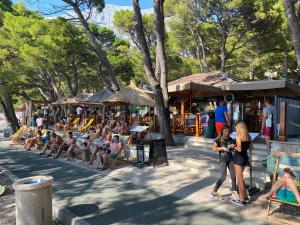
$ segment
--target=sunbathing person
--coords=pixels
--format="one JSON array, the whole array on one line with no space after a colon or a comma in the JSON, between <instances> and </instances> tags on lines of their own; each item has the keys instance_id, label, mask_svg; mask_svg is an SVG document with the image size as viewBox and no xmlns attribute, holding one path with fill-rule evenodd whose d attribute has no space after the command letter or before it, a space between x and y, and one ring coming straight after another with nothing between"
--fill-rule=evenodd
<instances>
[{"instance_id":1,"label":"sunbathing person","mask_svg":"<svg viewBox=\"0 0 300 225\"><path fill-rule=\"evenodd\" d=\"M76 140L73 136L73 133L72 132L68 132L68 135L62 144L59 146L58 151L55 157L55 158L59 158L60 155L63 151L68 150L74 147L75 144L76 146ZM49 156L51 156L52 152L50 152Z\"/></svg>"},{"instance_id":2,"label":"sunbathing person","mask_svg":"<svg viewBox=\"0 0 300 225\"><path fill-rule=\"evenodd\" d=\"M56 152L58 148L63 142L63 141L62 137L61 137L54 132L51 135L50 139L44 146L43 152L40 153L40 155L44 155L48 149L49 151L50 149L51 153Z\"/></svg>"},{"instance_id":3,"label":"sunbathing person","mask_svg":"<svg viewBox=\"0 0 300 225\"><path fill-rule=\"evenodd\" d=\"M58 119L60 120L55 124L55 130L60 130L64 128L64 122L62 118Z\"/></svg>"},{"instance_id":4,"label":"sunbathing person","mask_svg":"<svg viewBox=\"0 0 300 225\"><path fill-rule=\"evenodd\" d=\"M112 138L112 134L110 133L108 133L105 138L101 147L97 147L93 152L91 158L89 162L89 164L92 164L94 159L96 156L98 152L102 151L106 147L111 144Z\"/></svg>"},{"instance_id":5,"label":"sunbathing person","mask_svg":"<svg viewBox=\"0 0 300 225\"><path fill-rule=\"evenodd\" d=\"M83 142L77 145L78 144L71 145L71 146L68 150L66 154L66 160L70 160L73 155L81 154L79 155L85 154L87 156L88 153L89 155L89 149L92 143L90 140L90 136L86 135L88 136L84 136L83 141Z\"/></svg>"},{"instance_id":6,"label":"sunbathing person","mask_svg":"<svg viewBox=\"0 0 300 225\"><path fill-rule=\"evenodd\" d=\"M97 168L101 170L105 170L107 168L107 164L109 161L110 160L115 160L120 153L122 149L122 144L119 139L119 136L117 135L114 136L114 140L108 147L108 144L104 146L103 151L100 151L98 154L99 165Z\"/></svg>"},{"instance_id":7,"label":"sunbathing person","mask_svg":"<svg viewBox=\"0 0 300 225\"><path fill-rule=\"evenodd\" d=\"M90 132L89 137L90 135L90 140L95 140L93 139L99 138L101 137L102 131L104 127L104 124L102 123L98 124L96 126L96 131L94 132Z\"/></svg>"},{"instance_id":8,"label":"sunbathing person","mask_svg":"<svg viewBox=\"0 0 300 225\"><path fill-rule=\"evenodd\" d=\"M41 142L43 145L49 141L51 137L51 131L50 133L49 129L43 137L42 135Z\"/></svg>"},{"instance_id":9,"label":"sunbathing person","mask_svg":"<svg viewBox=\"0 0 300 225\"><path fill-rule=\"evenodd\" d=\"M41 131L39 129L34 135L33 137L25 140L25 144L24 149L28 151L30 151L31 146L32 147L40 141L41 141L42 135Z\"/></svg>"},{"instance_id":10,"label":"sunbathing person","mask_svg":"<svg viewBox=\"0 0 300 225\"><path fill-rule=\"evenodd\" d=\"M129 133L129 127L127 122L124 122L120 132L121 135L128 135Z\"/></svg>"},{"instance_id":11,"label":"sunbathing person","mask_svg":"<svg viewBox=\"0 0 300 225\"><path fill-rule=\"evenodd\" d=\"M112 132L117 133L115 134L120 134L122 129L122 127L118 121L116 124L116 125L112 130Z\"/></svg>"},{"instance_id":12,"label":"sunbathing person","mask_svg":"<svg viewBox=\"0 0 300 225\"><path fill-rule=\"evenodd\" d=\"M300 206L300 194L297 188L294 180L295 176L293 172L290 168L285 168L283 171L283 176L279 178L278 179L273 186L270 191L266 194L261 196L262 198L266 198L267 199L273 197L273 194L276 193L275 196L278 200L299 204Z\"/></svg>"}]
</instances>

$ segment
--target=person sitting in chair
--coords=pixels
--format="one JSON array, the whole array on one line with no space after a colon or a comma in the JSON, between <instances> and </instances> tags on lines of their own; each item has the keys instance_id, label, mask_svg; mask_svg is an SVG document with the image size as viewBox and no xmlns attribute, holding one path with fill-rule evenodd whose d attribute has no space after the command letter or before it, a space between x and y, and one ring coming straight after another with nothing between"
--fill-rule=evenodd
<instances>
[{"instance_id":1,"label":"person sitting in chair","mask_svg":"<svg viewBox=\"0 0 300 225\"><path fill-rule=\"evenodd\" d=\"M60 120L55 124L55 130L60 130L64 128L64 122L62 118L58 119Z\"/></svg>"},{"instance_id":2,"label":"person sitting in chair","mask_svg":"<svg viewBox=\"0 0 300 225\"><path fill-rule=\"evenodd\" d=\"M121 152L122 148L122 143L121 143L118 135L115 135L114 137L114 141L108 146L104 147L103 151L98 153L99 165L98 169L103 170L104 170L107 168L107 164L109 160L115 160Z\"/></svg>"},{"instance_id":3,"label":"person sitting in chair","mask_svg":"<svg viewBox=\"0 0 300 225\"><path fill-rule=\"evenodd\" d=\"M297 202L300 206L300 195L299 190L298 190L294 180L295 176L293 172L290 168L285 168L283 171L283 175L277 180L271 189L267 194L260 196L263 198L267 199L273 197L273 196L279 200L283 201L297 204Z\"/></svg>"},{"instance_id":4,"label":"person sitting in chair","mask_svg":"<svg viewBox=\"0 0 300 225\"><path fill-rule=\"evenodd\" d=\"M107 133L104 139L103 140L103 145L101 147L97 147L93 152L91 158L89 162L90 166L92 164L94 159L99 151L102 151L106 146L110 146L110 145L112 142L112 135L111 133Z\"/></svg>"},{"instance_id":5,"label":"person sitting in chair","mask_svg":"<svg viewBox=\"0 0 300 225\"><path fill-rule=\"evenodd\" d=\"M49 151L50 149L50 154L57 151L58 147L63 143L63 141L62 137L58 135L54 132L51 135L50 140L45 143L44 147L43 152L40 153L40 155L44 155L48 149Z\"/></svg>"},{"instance_id":6,"label":"person sitting in chair","mask_svg":"<svg viewBox=\"0 0 300 225\"><path fill-rule=\"evenodd\" d=\"M41 141L42 135L41 130L38 130L34 135L32 138L28 139L25 140L25 144L24 149L28 151L30 151L31 147L32 147L40 141Z\"/></svg>"},{"instance_id":7,"label":"person sitting in chair","mask_svg":"<svg viewBox=\"0 0 300 225\"><path fill-rule=\"evenodd\" d=\"M90 140L90 136L86 134L85 134L83 138L83 142L79 144L75 144L69 147L69 148L66 154L66 160L68 160L69 161L73 155L75 155L80 154L80 155L84 154L88 154L89 147L91 146L92 142Z\"/></svg>"},{"instance_id":8,"label":"person sitting in chair","mask_svg":"<svg viewBox=\"0 0 300 225\"><path fill-rule=\"evenodd\" d=\"M63 143L59 146L58 151L55 157L55 158L59 158L60 155L63 151L68 150L74 147L75 144L76 146L76 140L73 136L73 133L72 132L68 132L68 136ZM52 153L51 151L49 155L51 156L51 152Z\"/></svg>"}]
</instances>

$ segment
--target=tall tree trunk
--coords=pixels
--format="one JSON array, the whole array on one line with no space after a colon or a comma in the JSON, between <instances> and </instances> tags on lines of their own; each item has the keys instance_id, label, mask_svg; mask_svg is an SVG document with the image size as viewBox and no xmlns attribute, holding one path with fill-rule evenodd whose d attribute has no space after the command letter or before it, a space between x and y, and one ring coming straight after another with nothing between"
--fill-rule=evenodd
<instances>
[{"instance_id":1,"label":"tall tree trunk","mask_svg":"<svg viewBox=\"0 0 300 225\"><path fill-rule=\"evenodd\" d=\"M203 71L205 72L209 71L208 64L207 66L206 54L205 49L202 38L197 30L196 34L200 45L202 51L203 65Z\"/></svg>"},{"instance_id":2,"label":"tall tree trunk","mask_svg":"<svg viewBox=\"0 0 300 225\"><path fill-rule=\"evenodd\" d=\"M200 54L200 50L198 45L196 45L196 55L197 59L200 69L201 72L205 71L203 69L203 67Z\"/></svg>"},{"instance_id":3,"label":"tall tree trunk","mask_svg":"<svg viewBox=\"0 0 300 225\"><path fill-rule=\"evenodd\" d=\"M49 78L48 81L49 79L49 84L51 88L52 92L53 91L55 98L53 99L50 100L54 100L54 101L60 98L61 95L60 94L57 87L56 86L54 78L52 74L53 73L47 72Z\"/></svg>"},{"instance_id":4,"label":"tall tree trunk","mask_svg":"<svg viewBox=\"0 0 300 225\"><path fill-rule=\"evenodd\" d=\"M73 92L76 93L77 96L79 89L79 76L77 66L75 63L72 63L72 68L74 76L73 77L73 83L72 88L73 86Z\"/></svg>"},{"instance_id":5,"label":"tall tree trunk","mask_svg":"<svg viewBox=\"0 0 300 225\"><path fill-rule=\"evenodd\" d=\"M158 54L156 54L156 58L155 69L155 76L159 83L160 83L161 76L161 72L160 59Z\"/></svg>"},{"instance_id":6,"label":"tall tree trunk","mask_svg":"<svg viewBox=\"0 0 300 225\"><path fill-rule=\"evenodd\" d=\"M224 34L222 34L222 41L220 49L220 54L221 62L220 69L223 73L224 72L225 64L225 53L226 43L226 39Z\"/></svg>"},{"instance_id":7,"label":"tall tree trunk","mask_svg":"<svg viewBox=\"0 0 300 225\"><path fill-rule=\"evenodd\" d=\"M160 81L160 85L162 89L163 93L164 100L164 104L167 111L168 113L169 111L169 102L167 78L168 78L167 63L167 61L165 49L165 36L164 17L164 13L163 8L164 0L154 0L154 9L156 21L156 33L155 31L157 42L156 53L160 63L155 66L160 66L160 74L161 72Z\"/></svg>"},{"instance_id":8,"label":"tall tree trunk","mask_svg":"<svg viewBox=\"0 0 300 225\"><path fill-rule=\"evenodd\" d=\"M149 50L144 33L144 29L143 24L141 12L139 4L139 0L132 0L132 3L135 14L135 23L136 21L135 30L137 35L137 39L142 52L145 72L149 83L153 90L157 112L158 121L160 126L160 132L162 136L166 141L166 143L170 145L174 145L174 142L172 134L170 130L170 122L169 115L165 109L163 95L162 90L160 84L156 78L151 59Z\"/></svg>"},{"instance_id":9,"label":"tall tree trunk","mask_svg":"<svg viewBox=\"0 0 300 225\"><path fill-rule=\"evenodd\" d=\"M116 78L115 73L111 64L108 59L106 54L104 51L97 42L97 39L94 34L89 27L88 23L84 17L76 1L74 2L71 0L62 0L66 3L72 6L74 11L77 15L79 20L87 34L94 48L96 54L102 64L107 70L112 82L112 89L115 91L119 91L120 87Z\"/></svg>"},{"instance_id":10,"label":"tall tree trunk","mask_svg":"<svg viewBox=\"0 0 300 225\"><path fill-rule=\"evenodd\" d=\"M73 90L73 87L71 79L67 74L63 74L64 77L66 81L69 91L71 95L71 96L75 97L77 93Z\"/></svg>"},{"instance_id":11,"label":"tall tree trunk","mask_svg":"<svg viewBox=\"0 0 300 225\"><path fill-rule=\"evenodd\" d=\"M2 97L1 104L6 118L9 123L13 133L14 133L20 128L17 117L16 118L15 112L12 101L12 97L9 94L5 93Z\"/></svg>"},{"instance_id":12,"label":"tall tree trunk","mask_svg":"<svg viewBox=\"0 0 300 225\"><path fill-rule=\"evenodd\" d=\"M197 57L201 70L201 71L205 72L209 71L209 69L207 63L206 57L206 53L202 38L200 34L199 35L199 31L195 31L193 27L193 25L189 24L189 28L192 34L196 40L197 50L196 55L197 53ZM202 57L201 58L200 55L200 48L201 50ZM202 61L201 59L202 58Z\"/></svg>"},{"instance_id":13,"label":"tall tree trunk","mask_svg":"<svg viewBox=\"0 0 300 225\"><path fill-rule=\"evenodd\" d=\"M283 0L285 10L287 19L288 21L289 27L292 32L293 41L294 45L294 49L296 57L298 71L298 75L297 79L298 83L300 79L300 28L299 19L296 14L295 3L298 1L290 0Z\"/></svg>"},{"instance_id":14,"label":"tall tree trunk","mask_svg":"<svg viewBox=\"0 0 300 225\"><path fill-rule=\"evenodd\" d=\"M40 88L38 88L39 91L45 100L49 101L51 99L49 95L48 95Z\"/></svg>"}]
</instances>

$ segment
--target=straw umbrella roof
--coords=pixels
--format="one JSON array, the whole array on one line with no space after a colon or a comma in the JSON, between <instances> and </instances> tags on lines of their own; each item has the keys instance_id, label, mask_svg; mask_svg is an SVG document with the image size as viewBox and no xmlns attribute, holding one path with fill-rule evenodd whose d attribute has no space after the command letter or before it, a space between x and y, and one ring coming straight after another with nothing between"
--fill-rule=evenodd
<instances>
[{"instance_id":1,"label":"straw umbrella roof","mask_svg":"<svg viewBox=\"0 0 300 225\"><path fill-rule=\"evenodd\" d=\"M141 89L140 89L133 83L131 83L131 84L123 89L119 92L113 95L103 102L105 104L112 105L125 104L129 104L139 106L149 106L154 107L155 103L153 98L149 97L151 96Z\"/></svg>"},{"instance_id":2,"label":"straw umbrella roof","mask_svg":"<svg viewBox=\"0 0 300 225\"><path fill-rule=\"evenodd\" d=\"M87 103L87 104L90 103L100 103L100 104L107 99L113 95L113 92L107 89L103 89L105 90L100 91L86 99L83 101Z\"/></svg>"}]
</instances>

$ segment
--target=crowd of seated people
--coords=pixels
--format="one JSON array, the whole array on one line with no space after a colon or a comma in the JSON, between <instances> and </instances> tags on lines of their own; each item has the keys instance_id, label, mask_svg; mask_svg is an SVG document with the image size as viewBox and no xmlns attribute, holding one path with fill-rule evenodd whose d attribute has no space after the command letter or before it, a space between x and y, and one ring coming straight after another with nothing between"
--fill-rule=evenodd
<instances>
[{"instance_id":1,"label":"crowd of seated people","mask_svg":"<svg viewBox=\"0 0 300 225\"><path fill-rule=\"evenodd\" d=\"M69 161L74 157L81 159L89 164L93 164L94 160L97 159L97 168L103 170L107 168L109 164L109 161L116 159L121 152L124 144L120 140L120 136L129 136L131 128L138 124L130 125L126 122L126 116L124 112L117 114L112 113L105 115L104 119L99 116L92 115L94 119L92 124L86 123L91 119L89 118L85 119L81 116L69 114L66 116L56 117L56 123L53 124L53 131L44 129L46 124L42 121L42 116L37 116L34 127L28 128L22 130L22 135L18 135L11 140L16 143L20 143L24 145L24 149L29 151L35 146L40 146L42 151L38 154L57 158L62 157ZM78 128L82 126L88 127L82 131Z\"/></svg>"}]
</instances>

